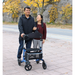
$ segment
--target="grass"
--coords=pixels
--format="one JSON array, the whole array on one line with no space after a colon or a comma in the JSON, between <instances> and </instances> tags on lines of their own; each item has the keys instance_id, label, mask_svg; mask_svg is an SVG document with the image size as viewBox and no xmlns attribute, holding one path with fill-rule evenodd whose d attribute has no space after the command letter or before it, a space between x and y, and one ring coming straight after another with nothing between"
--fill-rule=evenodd
<instances>
[{"instance_id":1,"label":"grass","mask_svg":"<svg viewBox=\"0 0 75 75\"><path fill-rule=\"evenodd\" d=\"M17 24L19 23L15 22L11 21L13 22L3 22L3 24L10 25L19 25Z\"/></svg>"},{"instance_id":2,"label":"grass","mask_svg":"<svg viewBox=\"0 0 75 75\"><path fill-rule=\"evenodd\" d=\"M55 28L66 29L72 29L72 24L64 24L66 25L59 24L61 25L57 24L46 24L47 28Z\"/></svg>"},{"instance_id":3,"label":"grass","mask_svg":"<svg viewBox=\"0 0 75 75\"><path fill-rule=\"evenodd\" d=\"M67 29L72 29L72 24L67 24L63 25L61 24L57 24L53 23L53 24L48 23L46 24L47 28L54 28ZM10 25L18 25L18 23L16 22L3 22L3 24Z\"/></svg>"}]
</instances>

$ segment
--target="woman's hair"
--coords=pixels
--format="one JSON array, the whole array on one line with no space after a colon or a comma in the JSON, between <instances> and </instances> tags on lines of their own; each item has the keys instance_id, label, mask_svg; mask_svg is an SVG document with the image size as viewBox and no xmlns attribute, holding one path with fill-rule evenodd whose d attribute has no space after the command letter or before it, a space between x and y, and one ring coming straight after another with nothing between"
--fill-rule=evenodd
<instances>
[{"instance_id":1,"label":"woman's hair","mask_svg":"<svg viewBox=\"0 0 75 75\"><path fill-rule=\"evenodd\" d=\"M42 29L43 27L43 16L40 14L39 14L42 19L41 22Z\"/></svg>"}]
</instances>

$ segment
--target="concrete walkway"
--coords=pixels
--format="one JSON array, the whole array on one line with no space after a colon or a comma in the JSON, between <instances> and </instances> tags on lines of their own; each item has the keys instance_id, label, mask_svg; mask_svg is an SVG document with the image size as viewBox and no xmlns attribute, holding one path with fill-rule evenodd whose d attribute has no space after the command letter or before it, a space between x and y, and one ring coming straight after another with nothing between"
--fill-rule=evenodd
<instances>
[{"instance_id":1,"label":"concrete walkway","mask_svg":"<svg viewBox=\"0 0 75 75\"><path fill-rule=\"evenodd\" d=\"M72 30L67 29L63 29L53 28L47 28L47 37L50 38L59 39L68 41L72 41ZM19 32L18 27L17 25L3 25L3 30L15 32Z\"/></svg>"},{"instance_id":2,"label":"concrete walkway","mask_svg":"<svg viewBox=\"0 0 75 75\"><path fill-rule=\"evenodd\" d=\"M18 36L19 36L18 32L15 32L3 31L3 75L72 75L72 42L68 41L59 40L57 39L47 38L47 39L44 44L43 47L43 51L44 59L47 65L47 69L45 70L43 70L42 65L43 64L35 64L37 63L32 60L30 61L32 66L32 70L30 71L26 71L24 68L25 63L22 63L21 66L18 66L17 59L17 52L19 44L18 41Z\"/></svg>"}]
</instances>

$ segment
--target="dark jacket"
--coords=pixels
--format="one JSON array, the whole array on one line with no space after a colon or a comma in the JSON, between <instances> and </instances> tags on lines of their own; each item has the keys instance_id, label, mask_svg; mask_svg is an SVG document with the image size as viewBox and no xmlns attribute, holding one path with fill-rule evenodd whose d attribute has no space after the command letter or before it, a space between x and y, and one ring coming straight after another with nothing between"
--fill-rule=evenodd
<instances>
[{"instance_id":1,"label":"dark jacket","mask_svg":"<svg viewBox=\"0 0 75 75\"><path fill-rule=\"evenodd\" d=\"M20 34L19 36L19 40L23 39L21 36L22 33L28 34L32 32L33 31L34 23L34 18L30 15L28 19L25 17L25 14L21 16L19 20L18 26ZM30 39L31 38L27 38L26 41L29 41Z\"/></svg>"}]
</instances>

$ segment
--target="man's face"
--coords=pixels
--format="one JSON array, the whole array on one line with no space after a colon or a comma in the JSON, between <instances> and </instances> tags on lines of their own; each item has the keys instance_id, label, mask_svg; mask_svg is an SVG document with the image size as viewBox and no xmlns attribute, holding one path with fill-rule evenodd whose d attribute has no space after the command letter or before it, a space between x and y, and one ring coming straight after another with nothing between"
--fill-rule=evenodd
<instances>
[{"instance_id":1,"label":"man's face","mask_svg":"<svg viewBox=\"0 0 75 75\"><path fill-rule=\"evenodd\" d=\"M24 12L25 12L25 15L30 15L30 9L28 9L26 8Z\"/></svg>"}]
</instances>

